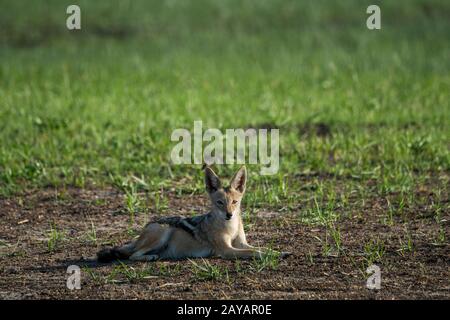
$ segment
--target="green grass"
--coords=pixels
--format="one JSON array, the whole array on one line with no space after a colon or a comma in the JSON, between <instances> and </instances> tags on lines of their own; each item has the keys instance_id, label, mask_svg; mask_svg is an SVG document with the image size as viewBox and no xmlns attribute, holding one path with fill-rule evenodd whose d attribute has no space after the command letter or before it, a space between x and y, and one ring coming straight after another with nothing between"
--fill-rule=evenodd
<instances>
[{"instance_id":1,"label":"green grass","mask_svg":"<svg viewBox=\"0 0 450 320\"><path fill-rule=\"evenodd\" d=\"M97 230L93 221L91 219L89 229L86 233L86 237L87 241L95 245L97 245L98 238L97 237Z\"/></svg>"},{"instance_id":2,"label":"green grass","mask_svg":"<svg viewBox=\"0 0 450 320\"><path fill-rule=\"evenodd\" d=\"M253 213L263 208L298 211L301 222L327 225L352 211L348 204L357 202L362 209L369 195L385 198L393 194L409 195L421 185L433 185L436 204L441 204L436 192L448 194L449 170L450 102L450 49L448 41L450 4L444 1L381 1L382 27L381 31L370 31L365 27L366 7L374 1L236 1L78 1L82 10L82 31L70 32L65 29L65 9L70 1L3 1L0 19L0 194L10 196L31 188L74 186L80 188L118 187L126 196L125 205L132 221L139 205L137 191L150 191L150 205L160 212L168 206L161 190L175 187L178 193L200 193L204 190L199 166L175 166L169 161L172 131L177 128L192 128L194 120L203 120L204 127L235 128L270 125L280 127L280 172L276 176L260 177L258 165L250 166L249 192L243 203ZM392 199L384 222L394 224L400 204ZM231 174L236 166L220 166L220 174ZM321 176L330 177L325 183Z\"/></svg>"},{"instance_id":3,"label":"green grass","mask_svg":"<svg viewBox=\"0 0 450 320\"><path fill-rule=\"evenodd\" d=\"M229 272L227 267L221 267L220 265L216 265L211 263L207 260L203 259L199 262L188 259L191 263L191 271L195 280L204 281L218 281L224 279L229 283Z\"/></svg>"},{"instance_id":4,"label":"green grass","mask_svg":"<svg viewBox=\"0 0 450 320\"><path fill-rule=\"evenodd\" d=\"M374 240L375 239L371 239L371 240L365 243L364 246L364 258L366 262L367 266L369 266L376 262L377 262L381 263L384 255L386 251L384 242L382 240L378 239Z\"/></svg>"},{"instance_id":5,"label":"green grass","mask_svg":"<svg viewBox=\"0 0 450 320\"><path fill-rule=\"evenodd\" d=\"M267 248L269 249L265 251L262 254L261 258L254 258L250 267L250 269L258 273L263 271L267 269L268 270L275 270L278 268L280 260L280 253L276 251L271 248Z\"/></svg>"},{"instance_id":6,"label":"green grass","mask_svg":"<svg viewBox=\"0 0 450 320\"><path fill-rule=\"evenodd\" d=\"M400 247L397 251L400 255L404 257L407 253L412 253L414 249L414 245L410 232L407 230L405 230L405 234L404 239L400 239L399 241L400 243Z\"/></svg>"},{"instance_id":7,"label":"green grass","mask_svg":"<svg viewBox=\"0 0 450 320\"><path fill-rule=\"evenodd\" d=\"M133 225L135 220L135 214L137 214L139 210L140 202L140 200L135 188L133 186L131 189L126 191L125 196L125 203L130 219L129 223L131 224L129 225Z\"/></svg>"},{"instance_id":8,"label":"green grass","mask_svg":"<svg viewBox=\"0 0 450 320\"><path fill-rule=\"evenodd\" d=\"M440 224L439 226L439 230L438 230L435 242L432 244L437 245L445 245L447 244L446 239L445 226L444 228L443 224Z\"/></svg>"},{"instance_id":9,"label":"green grass","mask_svg":"<svg viewBox=\"0 0 450 320\"><path fill-rule=\"evenodd\" d=\"M65 240L65 232L60 230L53 224L51 224L51 227L48 233L47 248L48 252L52 252L56 250L61 243Z\"/></svg>"},{"instance_id":10,"label":"green grass","mask_svg":"<svg viewBox=\"0 0 450 320\"><path fill-rule=\"evenodd\" d=\"M139 268L140 267L129 266L124 263L120 261L119 260L119 265L115 267L109 276L110 279L115 279L119 275L123 277L129 282L139 281L151 276L152 273L151 270L147 269L143 267Z\"/></svg>"}]
</instances>

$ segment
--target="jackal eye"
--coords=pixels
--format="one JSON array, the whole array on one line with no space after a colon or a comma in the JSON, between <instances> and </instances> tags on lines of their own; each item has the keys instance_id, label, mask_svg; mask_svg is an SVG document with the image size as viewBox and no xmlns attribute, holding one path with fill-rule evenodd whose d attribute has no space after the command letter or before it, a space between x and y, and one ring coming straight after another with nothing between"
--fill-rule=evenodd
<instances>
[{"instance_id":1,"label":"jackal eye","mask_svg":"<svg viewBox=\"0 0 450 320\"><path fill-rule=\"evenodd\" d=\"M224 206L222 205L224 204L222 200L218 200L216 203L220 206Z\"/></svg>"},{"instance_id":2,"label":"jackal eye","mask_svg":"<svg viewBox=\"0 0 450 320\"><path fill-rule=\"evenodd\" d=\"M236 204L237 202L237 200L233 200L232 203L232 204Z\"/></svg>"}]
</instances>

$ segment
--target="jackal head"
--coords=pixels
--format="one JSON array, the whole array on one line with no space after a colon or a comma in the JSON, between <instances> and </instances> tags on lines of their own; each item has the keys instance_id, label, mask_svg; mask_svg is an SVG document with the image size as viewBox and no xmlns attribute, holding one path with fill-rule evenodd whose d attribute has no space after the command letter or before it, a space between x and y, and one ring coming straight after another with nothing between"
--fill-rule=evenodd
<instances>
[{"instance_id":1,"label":"jackal head","mask_svg":"<svg viewBox=\"0 0 450 320\"><path fill-rule=\"evenodd\" d=\"M235 174L231 180L229 187L223 187L220 179L211 168L207 167L205 169L205 183L208 194L212 203L212 212L225 220L230 220L234 214L238 214L240 211L241 200L244 194L246 184L247 174L245 166L242 166Z\"/></svg>"}]
</instances>

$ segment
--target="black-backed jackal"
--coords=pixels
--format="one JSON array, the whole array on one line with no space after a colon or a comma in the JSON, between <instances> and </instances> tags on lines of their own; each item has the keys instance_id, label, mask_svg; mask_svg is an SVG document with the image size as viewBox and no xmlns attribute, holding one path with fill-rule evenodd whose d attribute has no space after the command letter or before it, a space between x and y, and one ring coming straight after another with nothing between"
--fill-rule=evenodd
<instances>
[{"instance_id":1,"label":"black-backed jackal","mask_svg":"<svg viewBox=\"0 0 450 320\"><path fill-rule=\"evenodd\" d=\"M152 261L160 259L176 259L217 256L228 259L243 258L260 258L265 249L253 247L247 243L240 211L241 200L245 191L247 176L245 165L233 177L229 187L223 187L219 178L210 167L205 168L205 184L213 207L209 213L190 218L176 217L164 218L148 223L143 230L137 240L131 242L121 247L109 248L99 251L97 255L99 262L106 262L118 259L128 259L138 261ZM281 253L282 257L289 254Z\"/></svg>"}]
</instances>

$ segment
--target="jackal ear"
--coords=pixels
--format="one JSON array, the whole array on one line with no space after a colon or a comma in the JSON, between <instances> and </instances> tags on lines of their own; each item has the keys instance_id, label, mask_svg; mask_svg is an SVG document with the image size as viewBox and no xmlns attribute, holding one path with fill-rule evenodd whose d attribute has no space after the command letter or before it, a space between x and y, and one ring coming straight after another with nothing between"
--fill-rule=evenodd
<instances>
[{"instance_id":1,"label":"jackal ear","mask_svg":"<svg viewBox=\"0 0 450 320\"><path fill-rule=\"evenodd\" d=\"M244 193L245 191L247 176L246 166L242 166L236 173L232 179L230 185L232 188L240 192L240 193Z\"/></svg>"},{"instance_id":2,"label":"jackal ear","mask_svg":"<svg viewBox=\"0 0 450 320\"><path fill-rule=\"evenodd\" d=\"M208 193L212 193L216 191L221 188L221 182L219 178L215 173L210 167L206 167L205 170L205 183L206 189Z\"/></svg>"}]
</instances>

